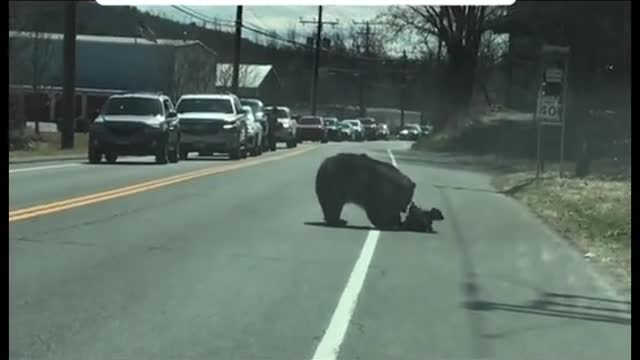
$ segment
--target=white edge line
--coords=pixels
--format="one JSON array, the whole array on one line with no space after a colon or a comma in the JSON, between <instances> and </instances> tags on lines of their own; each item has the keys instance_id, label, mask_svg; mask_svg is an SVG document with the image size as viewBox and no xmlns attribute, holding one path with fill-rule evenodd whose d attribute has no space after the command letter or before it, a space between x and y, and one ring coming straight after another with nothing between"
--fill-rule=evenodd
<instances>
[{"instance_id":1,"label":"white edge line","mask_svg":"<svg viewBox=\"0 0 640 360\"><path fill-rule=\"evenodd\" d=\"M73 163L71 164L64 164L54 165L35 167L25 168L9 169L9 174L33 171L52 169L68 167L77 166L82 165L79 163Z\"/></svg>"},{"instance_id":2,"label":"white edge line","mask_svg":"<svg viewBox=\"0 0 640 360\"><path fill-rule=\"evenodd\" d=\"M341 345L344 340L348 326L355 310L360 292L364 284L367 272L375 251L380 234L380 230L371 230L368 234L359 256L353 268L347 283L341 295L337 306L334 312L327 328L313 355L312 360L334 360L337 358ZM386 149L394 167L398 167L396 161L390 149Z\"/></svg>"},{"instance_id":3,"label":"white edge line","mask_svg":"<svg viewBox=\"0 0 640 360\"><path fill-rule=\"evenodd\" d=\"M398 166L394 156L391 151L391 149L387 149L387 152L390 158L393 165L393 166L397 168Z\"/></svg>"},{"instance_id":4,"label":"white edge line","mask_svg":"<svg viewBox=\"0 0 640 360\"><path fill-rule=\"evenodd\" d=\"M346 286L341 296L338 304L334 312L328 327L325 332L311 360L335 360L345 336L347 328L356 306L359 294L363 286L366 275L375 250L380 233L378 230L371 230L368 235L362 249L359 257L352 271Z\"/></svg>"}]
</instances>

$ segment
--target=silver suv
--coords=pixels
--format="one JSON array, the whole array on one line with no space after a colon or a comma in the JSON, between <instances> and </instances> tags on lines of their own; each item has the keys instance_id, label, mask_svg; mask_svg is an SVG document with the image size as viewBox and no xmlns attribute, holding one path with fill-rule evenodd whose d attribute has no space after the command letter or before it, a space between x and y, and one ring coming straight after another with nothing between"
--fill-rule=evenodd
<instances>
[{"instance_id":1,"label":"silver suv","mask_svg":"<svg viewBox=\"0 0 640 360\"><path fill-rule=\"evenodd\" d=\"M168 162L177 163L179 159L179 145L180 131L177 121L177 115L169 97L161 94L145 93L131 93L109 97L90 128L89 135L88 157L89 163L98 163L102 160L103 154L109 164L117 161L118 156L143 156L154 155L157 163L164 164Z\"/></svg>"},{"instance_id":2,"label":"silver suv","mask_svg":"<svg viewBox=\"0 0 640 360\"><path fill-rule=\"evenodd\" d=\"M228 153L231 159L246 158L248 133L247 114L243 108L238 97L232 94L196 94L194 95L185 95L180 98L176 106L181 130L180 150L182 159L186 159L189 152L197 152L201 155L210 155L214 153Z\"/></svg>"}]
</instances>

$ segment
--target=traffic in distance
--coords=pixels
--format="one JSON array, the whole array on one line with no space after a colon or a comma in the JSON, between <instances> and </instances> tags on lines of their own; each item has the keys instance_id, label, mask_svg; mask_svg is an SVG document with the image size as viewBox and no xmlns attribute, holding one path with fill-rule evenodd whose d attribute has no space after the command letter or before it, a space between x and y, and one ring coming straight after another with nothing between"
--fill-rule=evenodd
<instances>
[{"instance_id":1,"label":"traffic in distance","mask_svg":"<svg viewBox=\"0 0 640 360\"><path fill-rule=\"evenodd\" d=\"M173 163L188 159L190 155L196 153L200 156L210 156L214 154L224 154L233 160L259 156L266 151L276 151L278 143L283 143L289 149L304 141L318 142L324 144L329 142L389 140L391 135L388 125L371 117L343 119L330 115L313 115L293 114L289 107L278 105L265 105L260 99L242 98L230 93L206 94L184 94L175 103L167 96L160 93L138 93L111 95L95 116L89 130L88 161L95 164L104 161L114 164L120 156L155 156L155 161L160 164ZM397 133L400 140L415 140L430 133L430 128L408 123Z\"/></svg>"}]
</instances>

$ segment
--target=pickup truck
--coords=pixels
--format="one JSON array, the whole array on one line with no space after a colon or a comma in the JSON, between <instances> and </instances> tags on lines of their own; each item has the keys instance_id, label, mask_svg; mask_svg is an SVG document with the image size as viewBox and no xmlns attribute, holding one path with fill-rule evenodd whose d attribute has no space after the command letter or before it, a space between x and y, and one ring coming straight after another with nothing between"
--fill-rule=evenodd
<instances>
[{"instance_id":1,"label":"pickup truck","mask_svg":"<svg viewBox=\"0 0 640 360\"><path fill-rule=\"evenodd\" d=\"M232 94L197 94L195 95L183 95L179 100L176 107L181 130L180 155L181 159L187 159L190 152L198 152L200 156L216 153L227 153L231 159L247 158L247 142L248 136L247 115L238 97Z\"/></svg>"}]
</instances>

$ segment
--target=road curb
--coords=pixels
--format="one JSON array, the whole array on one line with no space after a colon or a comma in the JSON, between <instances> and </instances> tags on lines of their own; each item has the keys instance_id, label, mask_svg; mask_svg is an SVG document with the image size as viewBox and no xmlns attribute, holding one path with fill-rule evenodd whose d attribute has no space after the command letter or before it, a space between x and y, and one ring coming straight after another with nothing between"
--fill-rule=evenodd
<instances>
[{"instance_id":1,"label":"road curb","mask_svg":"<svg viewBox=\"0 0 640 360\"><path fill-rule=\"evenodd\" d=\"M37 163L44 162L65 161L82 160L86 159L86 155L69 155L67 156L54 156L38 157L16 158L9 158L9 164L20 164Z\"/></svg>"}]
</instances>

